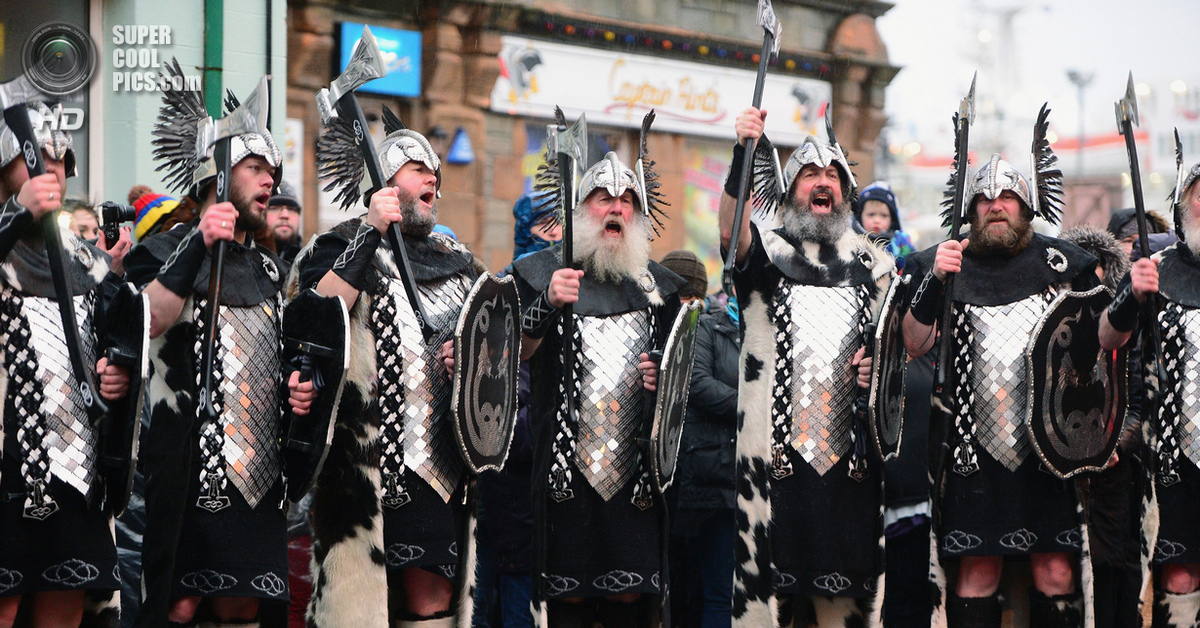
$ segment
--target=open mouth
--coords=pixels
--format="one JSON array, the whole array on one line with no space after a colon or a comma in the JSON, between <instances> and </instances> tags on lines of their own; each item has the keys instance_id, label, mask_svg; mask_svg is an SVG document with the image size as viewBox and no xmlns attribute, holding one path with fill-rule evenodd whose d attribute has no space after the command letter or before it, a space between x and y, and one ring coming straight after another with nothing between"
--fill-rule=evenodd
<instances>
[{"instance_id":1,"label":"open mouth","mask_svg":"<svg viewBox=\"0 0 1200 628\"><path fill-rule=\"evenodd\" d=\"M254 198L254 201L262 206L263 209L265 210L270 199L270 194L265 192Z\"/></svg>"},{"instance_id":2,"label":"open mouth","mask_svg":"<svg viewBox=\"0 0 1200 628\"><path fill-rule=\"evenodd\" d=\"M623 234L623 225L619 222L615 220L608 220L604 226L604 235L618 237Z\"/></svg>"},{"instance_id":3,"label":"open mouth","mask_svg":"<svg viewBox=\"0 0 1200 628\"><path fill-rule=\"evenodd\" d=\"M432 207L433 204L436 197L436 190L431 190L424 193L419 196L418 199L421 203L427 207Z\"/></svg>"},{"instance_id":4,"label":"open mouth","mask_svg":"<svg viewBox=\"0 0 1200 628\"><path fill-rule=\"evenodd\" d=\"M813 213L830 213L832 210L833 198L831 193L824 191L815 191L812 197L811 206Z\"/></svg>"}]
</instances>

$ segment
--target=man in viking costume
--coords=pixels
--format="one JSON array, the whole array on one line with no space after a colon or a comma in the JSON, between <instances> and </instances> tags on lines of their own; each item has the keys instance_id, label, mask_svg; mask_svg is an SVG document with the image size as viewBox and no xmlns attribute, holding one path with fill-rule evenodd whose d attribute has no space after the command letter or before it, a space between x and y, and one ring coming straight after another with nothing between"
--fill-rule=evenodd
<instances>
[{"instance_id":1,"label":"man in viking costume","mask_svg":"<svg viewBox=\"0 0 1200 628\"><path fill-rule=\"evenodd\" d=\"M652 163L644 158L651 113L643 125L639 168L630 169L611 151L579 177L571 220L563 238L571 237L576 267L563 267L562 243L515 261L514 270L524 309L522 351L531 368L530 424L534 432L535 590L535 623L557 628L657 626L662 544L659 515L665 505L654 490L649 461L638 442L650 433L642 406L649 402L644 388L653 386L657 368L646 354L663 344L680 305L677 293L685 281L649 258L650 243L663 214ZM573 342L574 417L566 416L564 342ZM572 197L552 175L541 184L553 194L546 207L563 208L562 196ZM563 309L572 309L573 339L565 339ZM546 173L555 172L557 161L552 154Z\"/></svg>"},{"instance_id":2,"label":"man in viking costume","mask_svg":"<svg viewBox=\"0 0 1200 628\"><path fill-rule=\"evenodd\" d=\"M1153 376L1160 368L1148 355L1147 384L1154 380L1161 389L1157 395L1147 395L1147 403L1158 402L1145 416L1151 417L1148 432L1155 436L1149 443L1156 468L1151 501L1157 497L1157 540L1153 542L1154 593L1153 625L1157 628L1194 628L1200 625L1200 491L1200 451L1197 438L1200 401L1193 384L1200 378L1200 363L1197 359L1200 295L1197 285L1200 278L1200 221L1200 163L1183 170L1181 148L1176 147L1180 170L1173 196L1175 231L1181 241L1150 257L1136 260L1128 276L1122 281L1101 325L1101 343L1107 348L1118 348L1129 342L1136 327L1148 331L1150 318L1144 314L1143 304L1154 299L1161 347L1149 353L1159 358L1165 380ZM1150 334L1145 333L1141 342L1152 345Z\"/></svg>"},{"instance_id":3,"label":"man in viking costume","mask_svg":"<svg viewBox=\"0 0 1200 628\"><path fill-rule=\"evenodd\" d=\"M950 239L910 257L905 271L911 303L903 324L905 346L913 357L922 355L933 346L945 299L943 287L954 277L950 301L952 329L940 330L942 342L948 342L947 411L931 419L931 455L934 459L934 552L930 571L936 587L933 622L937 626L1001 626L1000 576L1014 558L1028 559L1033 583L1029 593L1029 625L1052 628L1084 625L1084 590L1090 588L1090 570L1085 562L1087 545L1073 483L1049 473L1032 440L1028 419L1029 389L1037 373L1027 373L1026 350L1035 327L1058 292L1088 290L1098 285L1096 258L1069 242L1036 234L1030 225L1035 215L1053 224L1060 220L1061 171L1045 137L1048 110L1044 108L1035 126L1036 185L997 154L964 183L963 204L945 203L944 226L952 225L954 211L970 229L966 239ZM946 566L957 566L957 577L948 577ZM966 154L955 156L965 169Z\"/></svg>"},{"instance_id":4,"label":"man in viking costume","mask_svg":"<svg viewBox=\"0 0 1200 628\"><path fill-rule=\"evenodd\" d=\"M229 202L216 203L219 165L214 156L197 157L197 133L207 116L200 92L167 90L154 132L157 158L169 172L171 189L195 197L200 207L200 218L143 240L126 258L127 277L150 298L152 373L150 424L145 449L147 527L143 551L143 586L145 593L139 625L150 626L198 621L203 625L257 624L263 603L288 601L284 484L278 444L280 417L282 277L278 257L254 242L254 234L266 225L266 205L281 176L281 153L269 133L247 132L229 137ZM205 397L202 360L209 307L218 307L211 401ZM211 260L220 241L226 249L218 303L209 303ZM226 109L235 110L239 104L229 95ZM166 72L182 75L177 61ZM251 99L267 99L262 87Z\"/></svg>"},{"instance_id":5,"label":"man in viking costume","mask_svg":"<svg viewBox=\"0 0 1200 628\"><path fill-rule=\"evenodd\" d=\"M377 149L385 187L370 195L367 215L344 222L319 237L296 257L289 293L312 289L323 297L340 297L350 312L350 371L333 408L335 424L331 448L314 486L311 519L313 539L313 594L308 617L317 626L453 628L469 626L474 572L473 517L463 504L469 476L456 444L451 415L451 384L447 368L455 322L477 276L471 253L455 240L431 230L436 223L442 164L425 137L409 129L387 108L383 109L386 136ZM357 204L364 159L344 118L337 118L318 144L318 169L341 191L343 210ZM404 287L402 272L387 234L391 225L399 225L407 260L434 337L426 338Z\"/></svg>"},{"instance_id":6,"label":"man in viking costume","mask_svg":"<svg viewBox=\"0 0 1200 628\"><path fill-rule=\"evenodd\" d=\"M59 307L60 297L52 280L46 242L41 227L43 216L53 220L62 203L67 178L76 175L72 138L61 130L47 131L42 123L62 114L39 101L12 107L22 115L28 115L46 172L31 178L14 131L0 120L0 344L3 348L0 387L3 392L0 462L0 627L11 628L19 615L33 625L78 625L84 617L86 596L88 612L100 612L99 625L117 625L119 608L112 593L120 588L111 520L114 510L121 510L129 489L105 472L102 459L102 427L89 412L84 401L97 392L115 414L131 389L131 374L125 367L109 364L105 352L114 347L140 356L143 331L121 317L118 300L137 300L135 292L109 271L109 255L66 230L60 230L61 255L75 314L83 364L99 384L98 392L75 376ZM121 506L112 503L113 489L125 491ZM99 598L108 601L106 611L93 608ZM140 394L140 376L133 390Z\"/></svg>"},{"instance_id":7,"label":"man in viking costume","mask_svg":"<svg viewBox=\"0 0 1200 628\"><path fill-rule=\"evenodd\" d=\"M733 614L735 626L880 626L882 591L882 465L867 456L862 432L856 433L855 408L862 365L869 377L869 360L862 360L864 325L874 320L894 274L894 260L881 248L849 228L855 185L848 161L827 123L829 141L810 136L790 157L781 172L772 167L774 150L762 134L766 113L749 107L734 121L738 140L720 211L723 248L737 237L734 280L745 332L740 363L738 445L738 531ZM782 227L764 232L746 217L739 234L732 234L738 185L735 173L741 173L746 139L756 139L756 196L766 212L777 210Z\"/></svg>"}]
</instances>

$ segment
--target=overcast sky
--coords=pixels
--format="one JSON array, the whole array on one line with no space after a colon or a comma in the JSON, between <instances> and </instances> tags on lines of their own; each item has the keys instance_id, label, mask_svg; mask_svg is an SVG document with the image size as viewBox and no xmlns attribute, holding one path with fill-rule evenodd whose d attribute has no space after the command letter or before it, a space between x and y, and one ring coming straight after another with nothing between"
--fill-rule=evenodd
<instances>
[{"instance_id":1,"label":"overcast sky","mask_svg":"<svg viewBox=\"0 0 1200 628\"><path fill-rule=\"evenodd\" d=\"M950 117L969 87L973 70L979 69L978 90L979 99L998 99L1000 92L1012 92L1001 106L1010 109L1010 115L1032 120L1042 102L1049 101L1054 113L1051 120L1061 128L1076 129L1078 122L1078 90L1067 77L1068 68L1095 74L1085 93L1085 120L1089 132L1116 130L1112 104L1123 95L1128 74L1132 69L1135 82L1164 86L1179 78L1200 89L1200 0L895 0L895 7L876 21L893 64L904 67L888 88L886 108L893 125L890 138L895 141L945 142L950 152ZM1013 10L1010 52L1001 51L1004 34L1002 14ZM980 30L987 30L988 44L980 44Z\"/></svg>"}]
</instances>

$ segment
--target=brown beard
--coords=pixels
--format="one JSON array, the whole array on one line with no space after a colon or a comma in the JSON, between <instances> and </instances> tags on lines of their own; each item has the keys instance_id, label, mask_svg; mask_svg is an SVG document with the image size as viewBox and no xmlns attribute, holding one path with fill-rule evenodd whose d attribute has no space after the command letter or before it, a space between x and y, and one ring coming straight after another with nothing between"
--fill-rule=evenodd
<instances>
[{"instance_id":1,"label":"brown beard","mask_svg":"<svg viewBox=\"0 0 1200 628\"><path fill-rule=\"evenodd\" d=\"M1032 240L1033 232L1030 220L1023 207L1014 221L1007 221L1007 228L997 233L987 228L986 218L973 209L969 235L970 242L969 248L978 253L986 255L993 255L998 254L1010 257L1014 256L1026 248Z\"/></svg>"},{"instance_id":2,"label":"brown beard","mask_svg":"<svg viewBox=\"0 0 1200 628\"><path fill-rule=\"evenodd\" d=\"M248 233L256 233L268 226L265 206L261 213L256 213L253 208L254 196L246 194L240 190L234 190L232 202L239 215L235 223L235 228Z\"/></svg>"},{"instance_id":3,"label":"brown beard","mask_svg":"<svg viewBox=\"0 0 1200 628\"><path fill-rule=\"evenodd\" d=\"M398 198L402 214L402 220L400 224L401 231L404 235L417 238L424 238L429 236L437 222L437 205L435 200L428 215L420 211L417 205L417 197L400 188Z\"/></svg>"},{"instance_id":4,"label":"brown beard","mask_svg":"<svg viewBox=\"0 0 1200 628\"><path fill-rule=\"evenodd\" d=\"M798 201L790 194L782 201L780 219L784 230L794 237L802 241L813 241L828 244L835 244L845 232L849 225L849 216L851 212L851 203L846 199L833 206L829 215L819 216L812 213L811 200Z\"/></svg>"}]
</instances>

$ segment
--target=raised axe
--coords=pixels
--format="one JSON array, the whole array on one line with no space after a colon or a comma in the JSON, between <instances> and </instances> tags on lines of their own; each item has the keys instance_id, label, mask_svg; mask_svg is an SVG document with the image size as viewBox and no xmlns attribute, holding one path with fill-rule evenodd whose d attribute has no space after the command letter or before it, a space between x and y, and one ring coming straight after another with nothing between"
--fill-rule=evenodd
<instances>
[{"instance_id":1,"label":"raised axe","mask_svg":"<svg viewBox=\"0 0 1200 628\"><path fill-rule=\"evenodd\" d=\"M744 218L744 207L753 187L752 181L754 158L757 140L752 138L746 141L743 165L739 180L739 191L734 213L731 238L723 270L723 282L726 293L732 294L732 272L736 259L738 242ZM752 100L752 106L757 109L761 107L766 72L771 58L778 55L780 44L781 24L774 11L770 0L759 0L757 8L757 23L764 31L762 47Z\"/></svg>"},{"instance_id":2,"label":"raised axe","mask_svg":"<svg viewBox=\"0 0 1200 628\"><path fill-rule=\"evenodd\" d=\"M556 107L555 111L557 123L548 128L547 152L555 155L560 180L563 217L562 262L564 268L573 268L573 212L579 201L577 185L587 161L588 149L587 124L585 115L581 114L578 120L568 129L562 110ZM575 418L574 384L573 373L575 347L574 338L573 304L565 304L562 313L563 337L563 354L562 359L567 420L573 422Z\"/></svg>"},{"instance_id":3,"label":"raised axe","mask_svg":"<svg viewBox=\"0 0 1200 628\"><path fill-rule=\"evenodd\" d=\"M372 194L385 186L381 163L369 133L366 119L354 92L359 87L372 80L383 77L386 73L382 55L375 39L368 26L364 26L361 39L356 46L346 69L326 88L322 88L315 97L323 124L328 125L335 117L344 117L351 122L356 143L362 154L371 186L363 195L364 203L368 204ZM404 289L426 343L430 343L438 337L438 331L429 321L421 300L408 259L399 225L393 222L388 228L387 234Z\"/></svg>"},{"instance_id":4,"label":"raised axe","mask_svg":"<svg viewBox=\"0 0 1200 628\"><path fill-rule=\"evenodd\" d=\"M98 425L108 412L108 408L101 398L90 365L84 363L84 354L71 286L67 278L56 212L49 212L42 216L40 225L46 249L73 376L78 384L84 406L93 425ZM17 140L29 177L33 178L46 172L41 149L30 121L27 103L44 100L46 96L23 75L0 86L0 104L5 122Z\"/></svg>"},{"instance_id":5,"label":"raised axe","mask_svg":"<svg viewBox=\"0 0 1200 628\"><path fill-rule=\"evenodd\" d=\"M198 122L196 162L206 159L211 149L216 171L216 204L230 201L232 168L230 148L232 137L245 134L267 135L267 118L269 111L269 76L264 76L254 91L233 111L215 122L211 116ZM216 420L219 416L214 404L215 396L213 374L219 330L218 325L223 270L226 253L226 241L220 240L213 246L207 308L205 312L205 332L202 345L202 383L198 402L211 420Z\"/></svg>"}]
</instances>

